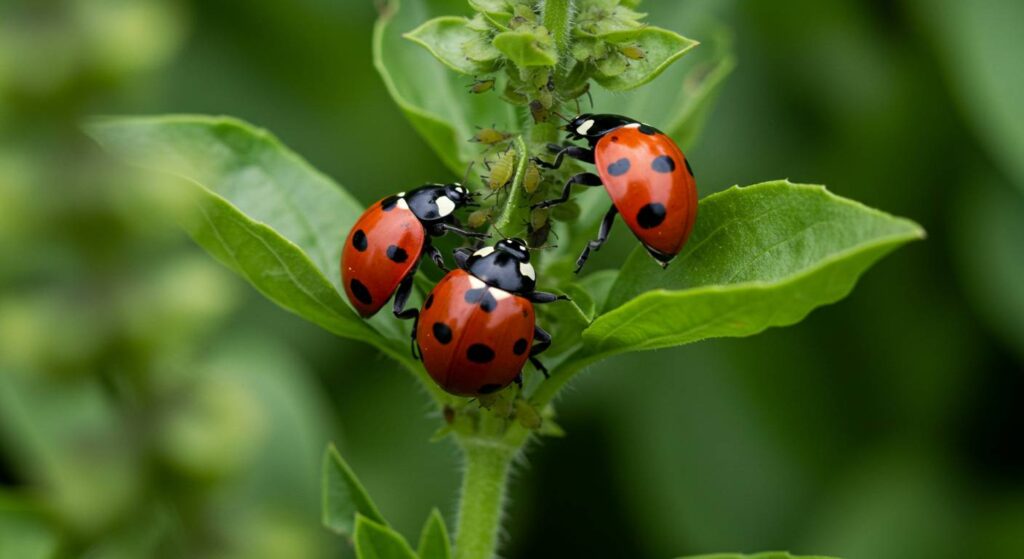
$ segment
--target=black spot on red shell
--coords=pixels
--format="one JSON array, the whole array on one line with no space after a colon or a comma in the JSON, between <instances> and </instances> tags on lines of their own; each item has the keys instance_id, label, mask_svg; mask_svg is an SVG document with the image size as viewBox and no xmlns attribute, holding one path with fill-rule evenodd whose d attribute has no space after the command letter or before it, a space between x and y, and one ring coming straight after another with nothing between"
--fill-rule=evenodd
<instances>
[{"instance_id":1,"label":"black spot on red shell","mask_svg":"<svg viewBox=\"0 0 1024 559\"><path fill-rule=\"evenodd\" d=\"M365 232L361 229L357 229L354 233L352 237L352 244L355 249L361 252L365 251L368 245L367 238Z\"/></svg>"},{"instance_id":2,"label":"black spot on red shell","mask_svg":"<svg viewBox=\"0 0 1024 559\"><path fill-rule=\"evenodd\" d=\"M432 331L435 338L439 342L444 345L450 343L452 336L452 331L450 327L442 322L435 322L432 327Z\"/></svg>"},{"instance_id":3,"label":"black spot on red shell","mask_svg":"<svg viewBox=\"0 0 1024 559\"><path fill-rule=\"evenodd\" d=\"M387 250L386 253L389 259L397 263L403 263L408 259L408 255L407 251L395 245L390 245Z\"/></svg>"},{"instance_id":4,"label":"black spot on red shell","mask_svg":"<svg viewBox=\"0 0 1024 559\"><path fill-rule=\"evenodd\" d=\"M466 357L472 362L482 364L490 363L495 357L495 351L490 347L484 344L477 343L471 345L467 350Z\"/></svg>"},{"instance_id":5,"label":"black spot on red shell","mask_svg":"<svg viewBox=\"0 0 1024 559\"><path fill-rule=\"evenodd\" d=\"M669 155L661 155L652 160L651 167L655 172L662 173L670 173L674 171L676 167L675 161Z\"/></svg>"},{"instance_id":6,"label":"black spot on red shell","mask_svg":"<svg viewBox=\"0 0 1024 559\"><path fill-rule=\"evenodd\" d=\"M637 129L642 133L648 135L655 135L660 132L656 129L646 124L641 124Z\"/></svg>"},{"instance_id":7,"label":"black spot on red shell","mask_svg":"<svg viewBox=\"0 0 1024 559\"><path fill-rule=\"evenodd\" d=\"M619 141L619 137L617 136L611 136L610 141L613 142L617 143Z\"/></svg>"},{"instance_id":8,"label":"black spot on red shell","mask_svg":"<svg viewBox=\"0 0 1024 559\"><path fill-rule=\"evenodd\" d=\"M613 176L621 176L630 170L630 161L626 158L621 158L607 166L607 172Z\"/></svg>"},{"instance_id":9,"label":"black spot on red shell","mask_svg":"<svg viewBox=\"0 0 1024 559\"><path fill-rule=\"evenodd\" d=\"M695 178L695 175L688 159L684 159L685 165L691 177Z\"/></svg>"},{"instance_id":10,"label":"black spot on red shell","mask_svg":"<svg viewBox=\"0 0 1024 559\"><path fill-rule=\"evenodd\" d=\"M637 214L636 218L640 228L649 229L656 227L664 221L666 216L666 209L664 205L659 203L649 203L641 208Z\"/></svg>"},{"instance_id":11,"label":"black spot on red shell","mask_svg":"<svg viewBox=\"0 0 1024 559\"><path fill-rule=\"evenodd\" d=\"M367 287L357 279L353 278L350 282L350 289L355 298L361 303L365 305L369 305L372 304L372 297Z\"/></svg>"},{"instance_id":12,"label":"black spot on red shell","mask_svg":"<svg viewBox=\"0 0 1024 559\"><path fill-rule=\"evenodd\" d=\"M515 342L513 346L513 350L514 354L518 355L522 355L526 351L528 344L527 340L524 338L520 338Z\"/></svg>"},{"instance_id":13,"label":"black spot on red shell","mask_svg":"<svg viewBox=\"0 0 1024 559\"><path fill-rule=\"evenodd\" d=\"M497 301L490 293L489 288L483 287L484 288L471 289L467 290L464 296L464 300L470 304L478 304L482 310L489 313L495 309L497 305Z\"/></svg>"},{"instance_id":14,"label":"black spot on red shell","mask_svg":"<svg viewBox=\"0 0 1024 559\"><path fill-rule=\"evenodd\" d=\"M529 315L528 311L524 309L523 311L522 309L522 316L524 317L528 317Z\"/></svg>"},{"instance_id":15,"label":"black spot on red shell","mask_svg":"<svg viewBox=\"0 0 1024 559\"><path fill-rule=\"evenodd\" d=\"M485 384L478 389L477 394L490 394L495 392L501 389L503 387L499 384Z\"/></svg>"},{"instance_id":16,"label":"black spot on red shell","mask_svg":"<svg viewBox=\"0 0 1024 559\"><path fill-rule=\"evenodd\" d=\"M434 301L434 295L431 293L428 297L426 301L425 300L424 308L427 309L431 308L432 305Z\"/></svg>"}]
</instances>

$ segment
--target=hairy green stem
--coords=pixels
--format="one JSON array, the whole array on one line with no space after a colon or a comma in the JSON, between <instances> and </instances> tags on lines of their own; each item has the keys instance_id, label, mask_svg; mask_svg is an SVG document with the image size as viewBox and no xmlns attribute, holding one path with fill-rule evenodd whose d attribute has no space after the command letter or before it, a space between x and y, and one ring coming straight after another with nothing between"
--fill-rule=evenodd
<instances>
[{"instance_id":1,"label":"hairy green stem","mask_svg":"<svg viewBox=\"0 0 1024 559\"><path fill-rule=\"evenodd\" d=\"M560 63L565 60L568 53L570 36L570 24L573 0L545 0L543 7L543 23L554 39L558 54Z\"/></svg>"},{"instance_id":2,"label":"hairy green stem","mask_svg":"<svg viewBox=\"0 0 1024 559\"><path fill-rule=\"evenodd\" d=\"M467 437L460 441L465 457L465 468L458 517L454 555L455 559L491 559L496 553L500 523L503 511L507 481L512 460L519 450L519 446L509 445L499 439L479 437Z\"/></svg>"}]
</instances>

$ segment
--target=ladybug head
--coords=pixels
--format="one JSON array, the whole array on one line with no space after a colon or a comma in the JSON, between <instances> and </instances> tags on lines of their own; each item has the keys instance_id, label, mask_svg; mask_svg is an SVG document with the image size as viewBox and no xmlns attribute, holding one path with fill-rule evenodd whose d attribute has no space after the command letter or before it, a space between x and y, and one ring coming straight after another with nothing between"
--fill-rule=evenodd
<instances>
[{"instance_id":1,"label":"ladybug head","mask_svg":"<svg viewBox=\"0 0 1024 559\"><path fill-rule=\"evenodd\" d=\"M571 138L575 140L584 139L595 141L614 129L636 121L623 116L608 114L601 114L583 113L571 120L564 128Z\"/></svg>"},{"instance_id":2,"label":"ladybug head","mask_svg":"<svg viewBox=\"0 0 1024 559\"><path fill-rule=\"evenodd\" d=\"M458 183L452 183L445 185L445 196L452 201L455 205L457 207L469 206L474 205L474 193L470 192L467 188Z\"/></svg>"},{"instance_id":3,"label":"ladybug head","mask_svg":"<svg viewBox=\"0 0 1024 559\"><path fill-rule=\"evenodd\" d=\"M511 255L518 262L528 263L530 258L528 245L522 239L516 238L508 238L502 240L495 244L495 250Z\"/></svg>"}]
</instances>

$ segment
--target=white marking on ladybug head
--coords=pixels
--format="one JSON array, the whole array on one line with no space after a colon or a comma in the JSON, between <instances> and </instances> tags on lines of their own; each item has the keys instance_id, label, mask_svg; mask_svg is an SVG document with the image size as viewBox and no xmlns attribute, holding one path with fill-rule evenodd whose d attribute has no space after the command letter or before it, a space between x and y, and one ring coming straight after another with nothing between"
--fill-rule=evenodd
<instances>
[{"instance_id":1,"label":"white marking on ladybug head","mask_svg":"<svg viewBox=\"0 0 1024 559\"><path fill-rule=\"evenodd\" d=\"M489 255L494 252L495 248L488 246L480 249L473 253L473 255L481 258Z\"/></svg>"},{"instance_id":2,"label":"white marking on ladybug head","mask_svg":"<svg viewBox=\"0 0 1024 559\"><path fill-rule=\"evenodd\" d=\"M631 123L624 126L622 127L625 128L638 128L642 125L639 123Z\"/></svg>"},{"instance_id":3,"label":"white marking on ladybug head","mask_svg":"<svg viewBox=\"0 0 1024 559\"><path fill-rule=\"evenodd\" d=\"M441 217L445 217L451 214L455 210L456 206L452 200L445 196L439 196L435 202L438 208L439 214Z\"/></svg>"},{"instance_id":4,"label":"white marking on ladybug head","mask_svg":"<svg viewBox=\"0 0 1024 559\"><path fill-rule=\"evenodd\" d=\"M588 119L578 126L576 131L578 135L585 136L588 132L595 122L593 119Z\"/></svg>"},{"instance_id":5,"label":"white marking on ladybug head","mask_svg":"<svg viewBox=\"0 0 1024 559\"><path fill-rule=\"evenodd\" d=\"M407 193L403 191L404 192L400 192L396 195L399 197L402 197Z\"/></svg>"},{"instance_id":6,"label":"white marking on ladybug head","mask_svg":"<svg viewBox=\"0 0 1024 559\"><path fill-rule=\"evenodd\" d=\"M511 293L504 290L493 287L489 289L490 294L498 301L500 301L504 299L512 296Z\"/></svg>"},{"instance_id":7,"label":"white marking on ladybug head","mask_svg":"<svg viewBox=\"0 0 1024 559\"><path fill-rule=\"evenodd\" d=\"M466 190L460 185L456 185L454 189L457 193L464 194L466 193Z\"/></svg>"},{"instance_id":8,"label":"white marking on ladybug head","mask_svg":"<svg viewBox=\"0 0 1024 559\"><path fill-rule=\"evenodd\" d=\"M478 278L474 276L470 275L469 278L469 282L472 289L479 289L486 286L484 282Z\"/></svg>"},{"instance_id":9,"label":"white marking on ladybug head","mask_svg":"<svg viewBox=\"0 0 1024 559\"><path fill-rule=\"evenodd\" d=\"M410 209L408 204L404 198L399 198L396 203L397 207L398 207L404 210L408 210Z\"/></svg>"},{"instance_id":10,"label":"white marking on ladybug head","mask_svg":"<svg viewBox=\"0 0 1024 559\"><path fill-rule=\"evenodd\" d=\"M534 267L529 263L519 263L519 269L521 274L535 281L536 277Z\"/></svg>"}]
</instances>

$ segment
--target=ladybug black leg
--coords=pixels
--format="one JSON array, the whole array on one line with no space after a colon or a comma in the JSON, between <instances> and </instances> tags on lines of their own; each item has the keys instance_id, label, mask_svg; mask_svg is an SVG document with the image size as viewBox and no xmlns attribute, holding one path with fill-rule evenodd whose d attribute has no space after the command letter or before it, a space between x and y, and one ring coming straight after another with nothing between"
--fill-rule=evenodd
<instances>
[{"instance_id":1,"label":"ladybug black leg","mask_svg":"<svg viewBox=\"0 0 1024 559\"><path fill-rule=\"evenodd\" d=\"M534 291L524 295L525 298L536 304L543 304L550 303L561 300L567 301L571 300L568 296L545 292L538 291Z\"/></svg>"},{"instance_id":2,"label":"ladybug black leg","mask_svg":"<svg viewBox=\"0 0 1024 559\"><path fill-rule=\"evenodd\" d=\"M468 259L472 256L472 250L464 247L462 248L458 248L453 251L453 257L455 261L458 268L466 271Z\"/></svg>"},{"instance_id":3,"label":"ladybug black leg","mask_svg":"<svg viewBox=\"0 0 1024 559\"><path fill-rule=\"evenodd\" d=\"M575 273L579 273L590 255L591 251L598 251L606 241L608 237L618 211L616 206L612 205L604 217L601 224L597 238L589 242L580 255L576 263Z\"/></svg>"},{"instance_id":4,"label":"ladybug black leg","mask_svg":"<svg viewBox=\"0 0 1024 559\"><path fill-rule=\"evenodd\" d=\"M445 272L449 271L445 264L443 257L439 249L432 245L433 244L428 244L425 248L425 252L430 256L432 260L438 268Z\"/></svg>"},{"instance_id":5,"label":"ladybug black leg","mask_svg":"<svg viewBox=\"0 0 1024 559\"><path fill-rule=\"evenodd\" d=\"M417 317L419 312L418 309L405 309L405 306L412 291L413 283L416 270L414 267L403 279L397 288L393 304L393 312L396 317L400 319L413 319Z\"/></svg>"},{"instance_id":6,"label":"ladybug black leg","mask_svg":"<svg viewBox=\"0 0 1024 559\"><path fill-rule=\"evenodd\" d=\"M546 200L531 206L531 209L547 208L568 201L571 194L572 185L597 186L603 185L598 175L591 173L580 173L569 178L564 186L560 197L555 199Z\"/></svg>"},{"instance_id":7,"label":"ladybug black leg","mask_svg":"<svg viewBox=\"0 0 1024 559\"><path fill-rule=\"evenodd\" d=\"M489 233L483 233L475 232L463 229L458 226L451 224L441 222L443 223L438 224L438 230L442 232L450 231L467 238L486 239L491 237Z\"/></svg>"},{"instance_id":8,"label":"ladybug black leg","mask_svg":"<svg viewBox=\"0 0 1024 559\"><path fill-rule=\"evenodd\" d=\"M538 326L535 326L534 338L535 342L531 348L529 358L534 367L541 371L545 378L549 378L549 373L545 366L535 357L550 347L552 339L551 335Z\"/></svg>"},{"instance_id":9,"label":"ladybug black leg","mask_svg":"<svg viewBox=\"0 0 1024 559\"><path fill-rule=\"evenodd\" d=\"M594 164L594 153L592 149L571 145L565 147L557 146L557 144L548 144L548 149L557 152L554 161L549 163L536 157L532 158L532 161L539 166L548 169L557 169L561 167L565 156L587 163Z\"/></svg>"}]
</instances>

